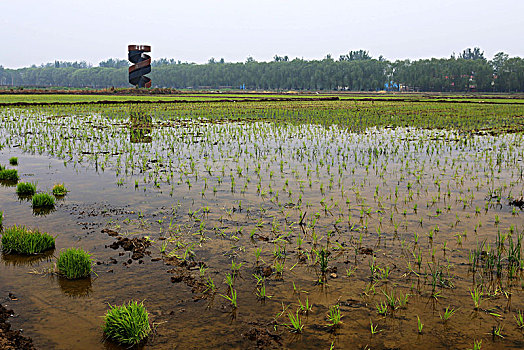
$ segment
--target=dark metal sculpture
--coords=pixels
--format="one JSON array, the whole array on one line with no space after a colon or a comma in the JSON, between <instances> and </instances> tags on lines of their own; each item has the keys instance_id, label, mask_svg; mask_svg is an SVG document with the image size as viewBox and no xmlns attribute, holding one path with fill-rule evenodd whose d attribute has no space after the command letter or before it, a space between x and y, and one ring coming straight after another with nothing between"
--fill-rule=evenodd
<instances>
[{"instance_id":1,"label":"dark metal sculpture","mask_svg":"<svg viewBox=\"0 0 524 350\"><path fill-rule=\"evenodd\" d=\"M151 87L151 78L144 76L151 72L151 57L143 52L151 52L151 47L147 45L128 45L128 60L134 64L129 67L129 83L133 85L140 87L138 88L144 87L148 88Z\"/></svg>"}]
</instances>

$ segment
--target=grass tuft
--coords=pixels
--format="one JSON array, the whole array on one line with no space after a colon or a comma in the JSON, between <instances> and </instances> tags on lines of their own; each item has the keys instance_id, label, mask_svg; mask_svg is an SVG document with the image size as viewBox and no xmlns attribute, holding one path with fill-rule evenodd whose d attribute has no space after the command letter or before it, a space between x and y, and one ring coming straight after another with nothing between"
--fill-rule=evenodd
<instances>
[{"instance_id":1,"label":"grass tuft","mask_svg":"<svg viewBox=\"0 0 524 350\"><path fill-rule=\"evenodd\" d=\"M57 265L59 273L68 279L75 279L84 278L90 275L92 268L92 264L91 255L87 252L80 248L70 248L66 250L61 252L57 260Z\"/></svg>"},{"instance_id":2,"label":"grass tuft","mask_svg":"<svg viewBox=\"0 0 524 350\"><path fill-rule=\"evenodd\" d=\"M64 196L66 195L68 191L64 185L65 184L55 184L52 189L52 191L53 195L58 196Z\"/></svg>"},{"instance_id":3,"label":"grass tuft","mask_svg":"<svg viewBox=\"0 0 524 350\"><path fill-rule=\"evenodd\" d=\"M0 170L0 181L3 181L16 182L19 180L18 171L15 169L4 169Z\"/></svg>"},{"instance_id":4,"label":"grass tuft","mask_svg":"<svg viewBox=\"0 0 524 350\"><path fill-rule=\"evenodd\" d=\"M33 196L32 200L32 204L33 208L46 207L50 207L54 206L55 202L55 198L51 195L48 193L38 193Z\"/></svg>"},{"instance_id":5,"label":"grass tuft","mask_svg":"<svg viewBox=\"0 0 524 350\"><path fill-rule=\"evenodd\" d=\"M28 255L41 253L47 250L55 247L55 238L47 233L36 230L31 230L27 229L23 226L17 226L16 225L5 229L2 234L1 242L3 251L9 253L27 254Z\"/></svg>"},{"instance_id":6,"label":"grass tuft","mask_svg":"<svg viewBox=\"0 0 524 350\"><path fill-rule=\"evenodd\" d=\"M16 188L16 193L21 196L27 196L34 195L36 191L36 183L23 182L19 182Z\"/></svg>"},{"instance_id":7,"label":"grass tuft","mask_svg":"<svg viewBox=\"0 0 524 350\"><path fill-rule=\"evenodd\" d=\"M142 302L131 301L127 305L115 306L110 305L110 309L105 316L103 330L107 337L121 344L133 346L138 344L143 340L148 337L151 331L148 312Z\"/></svg>"}]
</instances>

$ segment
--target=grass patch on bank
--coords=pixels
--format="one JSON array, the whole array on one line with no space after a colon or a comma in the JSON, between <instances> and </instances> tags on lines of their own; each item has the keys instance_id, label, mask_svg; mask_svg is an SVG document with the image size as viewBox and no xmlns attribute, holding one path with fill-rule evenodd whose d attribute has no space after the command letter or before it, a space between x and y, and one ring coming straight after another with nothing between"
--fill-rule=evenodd
<instances>
[{"instance_id":1,"label":"grass patch on bank","mask_svg":"<svg viewBox=\"0 0 524 350\"><path fill-rule=\"evenodd\" d=\"M55 247L55 238L47 233L38 231L37 229L33 230L28 229L23 226L17 226L15 225L5 229L2 233L1 243L3 251L7 253L15 253L29 255L41 253Z\"/></svg>"},{"instance_id":2,"label":"grass patch on bank","mask_svg":"<svg viewBox=\"0 0 524 350\"><path fill-rule=\"evenodd\" d=\"M132 346L138 344L149 336L151 329L149 322L149 315L143 303L144 302L130 301L127 305L115 306L110 305L110 309L107 313L104 318L103 333L110 339L124 345Z\"/></svg>"}]
</instances>

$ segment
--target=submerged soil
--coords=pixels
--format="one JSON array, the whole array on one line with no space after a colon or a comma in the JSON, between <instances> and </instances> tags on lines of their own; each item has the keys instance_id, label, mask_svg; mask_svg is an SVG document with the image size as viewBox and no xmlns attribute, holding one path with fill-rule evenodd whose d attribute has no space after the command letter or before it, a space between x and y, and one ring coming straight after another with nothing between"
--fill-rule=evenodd
<instances>
[{"instance_id":1,"label":"submerged soil","mask_svg":"<svg viewBox=\"0 0 524 350\"><path fill-rule=\"evenodd\" d=\"M24 336L20 330L11 330L11 324L8 322L9 318L14 316L14 311L6 309L3 305L0 305L0 349L9 350L31 350L35 349L31 339Z\"/></svg>"},{"instance_id":2,"label":"submerged soil","mask_svg":"<svg viewBox=\"0 0 524 350\"><path fill-rule=\"evenodd\" d=\"M14 186L0 186L4 228L19 223L57 235L57 249L49 254L27 258L2 254L0 268L0 295L15 294L18 317L10 320L15 329L22 328L38 348L120 348L102 337L101 319L110 305L143 299L156 329L143 348L371 348L375 349L472 348L474 342L482 340L482 349L523 348L524 338L514 319L519 310L524 310L523 274L516 248L523 233L521 208L523 155L522 135L465 135L453 131L395 128L371 129L358 134L341 128L304 123L234 122L210 123L204 120L115 120L105 116L72 117L28 114L23 122L5 115L1 137L0 164L5 165L10 157L18 156L20 180L38 182L38 191L48 191L55 183L64 182L70 192L56 203L54 210L41 216L33 212L29 201L17 197ZM77 245L93 253L96 274L85 280L67 281L51 273L58 250ZM334 326L328 316L335 305L341 311L341 323ZM475 307L470 293L479 287L482 292L480 307ZM294 332L290 315L299 317L303 332ZM441 318L447 307L456 311L447 322ZM387 303L385 315L377 311L381 303ZM418 332L418 318L425 326ZM230 302L235 294L237 306Z\"/></svg>"}]
</instances>

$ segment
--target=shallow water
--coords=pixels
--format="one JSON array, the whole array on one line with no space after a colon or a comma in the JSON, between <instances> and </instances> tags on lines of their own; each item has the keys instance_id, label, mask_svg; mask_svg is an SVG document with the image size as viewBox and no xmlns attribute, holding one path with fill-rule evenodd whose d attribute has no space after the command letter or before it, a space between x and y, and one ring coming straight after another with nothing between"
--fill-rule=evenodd
<instances>
[{"instance_id":1,"label":"shallow water","mask_svg":"<svg viewBox=\"0 0 524 350\"><path fill-rule=\"evenodd\" d=\"M39 191L50 190L54 183L63 182L70 191L49 215L35 216L28 201L18 199L14 187L0 186L0 199L5 228L14 224L35 227L58 236L56 251L75 245L93 252L96 273L87 281L65 281L45 271L55 262L52 256L27 261L4 255L0 267L0 292L5 299L10 291L19 299L5 302L20 315L11 321L42 348L117 348L102 338L101 323L108 304L120 304L130 299L143 300L157 329L144 346L148 348L246 348L258 346L254 334L259 334L260 347L317 348L467 348L482 338L482 348L523 348L524 340L512 316L524 308L522 270L516 270L516 278L508 278L509 238L505 238L501 263L504 269L500 278L479 268L474 273L467 255L478 249L481 257L495 250L497 234L506 235L511 230L514 243L522 232L522 210L509 204L509 197L522 197L523 148L521 135L483 136L411 128L369 129L364 133L352 133L339 126L257 122L211 123L201 119L156 119L133 115L129 120L99 116L50 118L20 111L4 113L0 162L3 166L11 156L18 156L21 181L37 181ZM175 267L156 260L169 254L183 258L185 251L187 260L206 264L205 278L213 278L217 293L192 292L188 283L171 283ZM150 256L127 265L131 253L109 248L116 239L100 231L108 227L126 237L151 237ZM375 307L390 292L410 294L407 305L379 316ZM233 285L238 294L238 308L233 309L221 294L229 295L224 279L233 263L242 265ZM302 334L293 333L284 325L307 298L313 310L300 316L305 325ZM254 273L260 273L259 267L271 267L272 274L264 280L269 299L259 300ZM331 328L326 317L330 306L338 304L343 315L341 327ZM481 282L485 296L480 309L475 311L470 291ZM316 251L329 251L328 272L322 275ZM439 316L449 306L458 310L445 324ZM433 290L430 272L440 272L440 283ZM201 274L197 266L187 271L198 282ZM504 338L493 335L493 327L502 325ZM417 315L425 325L421 335L417 330ZM379 327L373 336L370 331L370 320ZM258 263L255 249L262 249ZM372 278L372 261L377 267ZM347 278L347 269L355 271Z\"/></svg>"}]
</instances>

